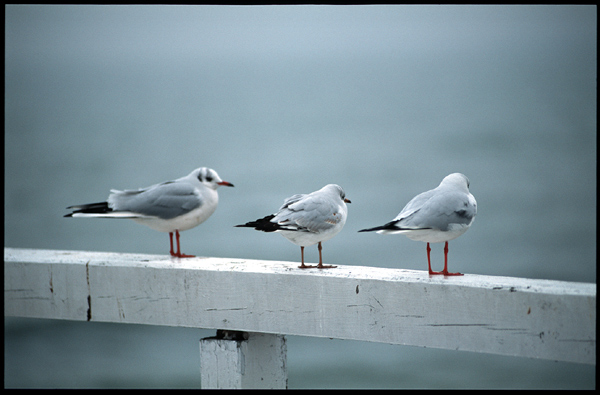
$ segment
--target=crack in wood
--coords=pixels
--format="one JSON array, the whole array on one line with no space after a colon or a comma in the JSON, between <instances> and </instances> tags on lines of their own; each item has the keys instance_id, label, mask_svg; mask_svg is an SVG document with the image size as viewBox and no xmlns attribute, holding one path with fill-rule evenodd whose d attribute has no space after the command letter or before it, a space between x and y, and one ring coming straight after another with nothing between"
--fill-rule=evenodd
<instances>
[{"instance_id":1,"label":"crack in wood","mask_svg":"<svg viewBox=\"0 0 600 395\"><path fill-rule=\"evenodd\" d=\"M90 284L89 269L89 265L90 261L89 260L86 264L86 278L88 290L87 303L88 301L87 317L87 321L91 321L92 317L91 300L91 291Z\"/></svg>"},{"instance_id":2,"label":"crack in wood","mask_svg":"<svg viewBox=\"0 0 600 395\"><path fill-rule=\"evenodd\" d=\"M488 327L491 325L487 324L430 324L426 326L437 327L468 327L472 326L479 327Z\"/></svg>"}]
</instances>

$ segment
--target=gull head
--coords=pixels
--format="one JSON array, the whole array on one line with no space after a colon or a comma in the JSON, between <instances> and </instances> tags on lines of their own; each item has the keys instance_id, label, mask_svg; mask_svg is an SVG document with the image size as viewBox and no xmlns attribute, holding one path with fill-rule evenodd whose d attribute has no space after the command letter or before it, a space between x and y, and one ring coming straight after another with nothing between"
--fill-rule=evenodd
<instances>
[{"instance_id":1,"label":"gull head","mask_svg":"<svg viewBox=\"0 0 600 395\"><path fill-rule=\"evenodd\" d=\"M208 188L215 190L220 186L224 186L233 187L234 185L228 182L221 179L215 170L206 167L202 167L194 170L191 174L191 176L196 178L201 183Z\"/></svg>"}]
</instances>

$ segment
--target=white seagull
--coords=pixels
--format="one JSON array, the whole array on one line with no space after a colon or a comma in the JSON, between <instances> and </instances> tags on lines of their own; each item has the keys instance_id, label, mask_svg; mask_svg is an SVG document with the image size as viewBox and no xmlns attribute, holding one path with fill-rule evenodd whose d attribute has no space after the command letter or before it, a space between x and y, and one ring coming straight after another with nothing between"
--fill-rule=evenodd
<instances>
[{"instance_id":1,"label":"white seagull","mask_svg":"<svg viewBox=\"0 0 600 395\"><path fill-rule=\"evenodd\" d=\"M427 253L429 269L429 274L462 275L461 273L448 273L448 242L458 237L467 231L473 222L477 212L477 204L475 198L469 191L469 180L464 174L454 173L445 177L437 188L422 193L413 198L392 221L382 226L362 230L358 232L367 232L374 231L381 234L403 234L412 240L427 242ZM444 269L440 272L435 272L431 270L430 255L431 248L428 243L437 243L445 242L444 254L445 258Z\"/></svg>"},{"instance_id":2,"label":"white seagull","mask_svg":"<svg viewBox=\"0 0 600 395\"><path fill-rule=\"evenodd\" d=\"M179 238L179 231L184 231L196 227L210 217L216 209L218 204L218 194L216 190L219 186L226 186L233 187L233 184L222 180L214 170L206 167L202 167L192 171L189 175L172 181L168 181L145 188L134 190L112 190L106 202L70 206L66 208L74 211L64 216L66 217L127 218L161 232L168 232L170 239L170 252L171 256L182 258L194 256L181 253ZM173 232L176 236L177 252L173 251Z\"/></svg>"},{"instance_id":3,"label":"white seagull","mask_svg":"<svg viewBox=\"0 0 600 395\"><path fill-rule=\"evenodd\" d=\"M301 268L333 268L337 266L322 264L322 242L329 240L341 231L347 219L347 204L351 201L345 197L345 192L339 185L330 184L317 191L307 194L296 194L286 199L277 213L235 227L249 227L266 232L278 232L291 242L301 247ZM318 243L319 261L318 266L304 265L304 247Z\"/></svg>"}]
</instances>

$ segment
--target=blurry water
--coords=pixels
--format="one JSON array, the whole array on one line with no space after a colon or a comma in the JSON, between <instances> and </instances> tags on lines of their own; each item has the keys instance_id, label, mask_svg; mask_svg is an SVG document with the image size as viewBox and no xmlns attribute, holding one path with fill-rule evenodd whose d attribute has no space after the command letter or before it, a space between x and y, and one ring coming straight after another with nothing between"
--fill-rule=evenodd
<instances>
[{"instance_id":1,"label":"blurry water","mask_svg":"<svg viewBox=\"0 0 600 395\"><path fill-rule=\"evenodd\" d=\"M185 175L198 166L209 166L237 187L220 190L220 208L205 224L182 234L182 250L196 255L297 261L300 250L282 237L232 227L275 211L290 194L311 192L331 182L341 184L352 201L345 230L323 246L327 263L425 270L425 245L400 237L356 233L360 229L390 221L413 195L436 186L446 174L458 171L468 175L479 209L475 223L465 235L450 244L450 269L468 273L596 283L596 8L582 6L568 7L109 7L7 6L6 11L5 144L5 246L16 247L157 253L168 252L168 237L129 221L63 219L66 205L104 200L111 188L136 188ZM197 387L198 341L207 331L172 328L9 319L5 324L5 386L64 387ZM366 343L290 337L288 347L290 387L592 388L595 384L592 366ZM442 246L433 245L432 260L442 263ZM317 260L316 248L307 248L307 261Z\"/></svg>"}]
</instances>

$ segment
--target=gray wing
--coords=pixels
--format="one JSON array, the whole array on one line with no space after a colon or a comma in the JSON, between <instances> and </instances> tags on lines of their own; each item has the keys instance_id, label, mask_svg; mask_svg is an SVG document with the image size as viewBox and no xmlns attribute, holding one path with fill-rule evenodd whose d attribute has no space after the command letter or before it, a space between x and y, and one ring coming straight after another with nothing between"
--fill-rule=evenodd
<instances>
[{"instance_id":1,"label":"gray wing","mask_svg":"<svg viewBox=\"0 0 600 395\"><path fill-rule=\"evenodd\" d=\"M317 233L331 228L343 219L338 211L338 207L334 202L329 199L325 199L322 195L294 195L286 200L284 204L280 210L271 221L275 222L292 230L311 232Z\"/></svg>"},{"instance_id":2,"label":"gray wing","mask_svg":"<svg viewBox=\"0 0 600 395\"><path fill-rule=\"evenodd\" d=\"M419 211L435 194L435 190L429 190L418 195L411 199L396 217L393 221L399 221L412 215L417 211Z\"/></svg>"},{"instance_id":3,"label":"gray wing","mask_svg":"<svg viewBox=\"0 0 600 395\"><path fill-rule=\"evenodd\" d=\"M396 226L403 228L421 228L438 229L444 231L448 230L449 226L452 224L469 225L473 220L476 214L476 204L472 204L469 199L469 195L460 192L450 191L445 191L442 193L431 194L426 201L421 201L418 208L413 210L411 213L400 219Z\"/></svg>"},{"instance_id":4,"label":"gray wing","mask_svg":"<svg viewBox=\"0 0 600 395\"><path fill-rule=\"evenodd\" d=\"M305 194L296 194L292 196L285 199L283 205L279 208L278 212L280 212L288 208L288 206L297 202L306 196L308 196Z\"/></svg>"},{"instance_id":5,"label":"gray wing","mask_svg":"<svg viewBox=\"0 0 600 395\"><path fill-rule=\"evenodd\" d=\"M171 219L189 212L199 207L203 203L197 190L191 184L171 181L152 186L146 189L118 191L113 190L108 199L109 206L115 211L125 211L137 213L146 216L151 216L163 219Z\"/></svg>"}]
</instances>

